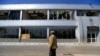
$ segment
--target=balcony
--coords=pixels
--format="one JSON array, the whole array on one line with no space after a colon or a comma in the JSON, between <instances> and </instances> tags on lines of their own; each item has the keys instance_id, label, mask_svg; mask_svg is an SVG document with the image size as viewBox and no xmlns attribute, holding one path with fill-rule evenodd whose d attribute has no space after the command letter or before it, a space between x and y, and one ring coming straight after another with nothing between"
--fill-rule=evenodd
<instances>
[{"instance_id":1,"label":"balcony","mask_svg":"<svg viewBox=\"0 0 100 56\"><path fill-rule=\"evenodd\" d=\"M0 27L11 26L77 26L76 23L76 21L72 21L62 20L0 20Z\"/></svg>"}]
</instances>

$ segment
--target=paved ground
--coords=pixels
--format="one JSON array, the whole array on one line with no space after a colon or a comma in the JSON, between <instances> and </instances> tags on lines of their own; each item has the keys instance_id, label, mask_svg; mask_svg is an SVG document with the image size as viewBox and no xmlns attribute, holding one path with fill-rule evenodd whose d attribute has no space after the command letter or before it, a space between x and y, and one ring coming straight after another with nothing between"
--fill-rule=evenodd
<instances>
[{"instance_id":1,"label":"paved ground","mask_svg":"<svg viewBox=\"0 0 100 56\"><path fill-rule=\"evenodd\" d=\"M42 45L0 45L0 56L48 56L48 52L49 54L48 49L48 48L46 44ZM89 45L59 45L57 51L57 56L100 56L100 46L95 46L91 45L93 46Z\"/></svg>"}]
</instances>

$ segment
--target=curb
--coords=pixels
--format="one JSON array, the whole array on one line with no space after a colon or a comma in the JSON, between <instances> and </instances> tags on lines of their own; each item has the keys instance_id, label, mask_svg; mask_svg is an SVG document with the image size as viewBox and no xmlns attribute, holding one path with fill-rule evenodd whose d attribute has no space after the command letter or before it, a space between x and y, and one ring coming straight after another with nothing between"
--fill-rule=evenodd
<instances>
[{"instance_id":1,"label":"curb","mask_svg":"<svg viewBox=\"0 0 100 56\"><path fill-rule=\"evenodd\" d=\"M6 45L10 45L8 46L13 45L19 46L22 45L48 45L48 43L35 42L0 42L0 46ZM58 43L59 46L100 46L100 44L98 43L94 43L90 44L86 43Z\"/></svg>"}]
</instances>

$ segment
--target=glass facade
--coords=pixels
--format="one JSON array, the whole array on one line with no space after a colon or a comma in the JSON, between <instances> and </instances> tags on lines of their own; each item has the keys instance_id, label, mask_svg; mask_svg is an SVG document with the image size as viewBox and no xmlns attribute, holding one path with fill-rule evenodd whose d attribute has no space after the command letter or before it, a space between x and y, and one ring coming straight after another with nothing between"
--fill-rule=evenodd
<instances>
[{"instance_id":1,"label":"glass facade","mask_svg":"<svg viewBox=\"0 0 100 56\"><path fill-rule=\"evenodd\" d=\"M49 20L74 20L74 14L75 10L65 10L67 9L59 10L61 9L57 10L52 9L54 10L48 10L44 9L45 10L23 10L22 13L22 19L25 20L47 20L49 17ZM21 10L0 10L0 20L20 20L20 18L21 14L20 16ZM99 13L100 11L90 10L78 10L77 12L77 16L99 16ZM49 14L48 12L49 11Z\"/></svg>"},{"instance_id":2,"label":"glass facade","mask_svg":"<svg viewBox=\"0 0 100 56\"><path fill-rule=\"evenodd\" d=\"M49 10L45 9L38 10L40 9L36 9L32 10L6 10L0 11L0 20L23 20L21 21L26 20L73 20L74 18L74 10L65 10L67 9L61 10L55 10L51 9L50 10L48 9ZM49 34L47 29L48 28L43 26L43 28L37 28L32 26L28 27L24 26L26 27L1 27L0 30L0 38L5 39L5 38L8 39L18 39L20 40L27 39L31 40L29 39L47 39L47 35ZM63 26L62 29L52 29L53 30L55 30L57 34L56 34L58 39L75 39L75 28L74 30L72 29L68 30L70 29L63 29ZM51 29L50 28L49 32L51 30ZM21 28L21 30L18 29Z\"/></svg>"},{"instance_id":3,"label":"glass facade","mask_svg":"<svg viewBox=\"0 0 100 56\"><path fill-rule=\"evenodd\" d=\"M21 27L21 31L20 33L19 28L15 27L0 27L0 41L6 40L5 39L7 40L5 41L12 41L14 39L18 39L18 41L22 40L21 41L25 40L29 40L29 41L33 39L47 39L48 38L47 35L48 35L47 30L48 32L47 28L40 28L36 27L38 28L34 27ZM75 33L75 29L73 28L74 29L69 29L65 28L67 29L63 28L50 28L49 31L53 31L52 30L56 32L57 39L76 39ZM19 36L20 34L20 38ZM4 40L2 40L2 39L3 39ZM11 40L9 40L9 39L10 39Z\"/></svg>"},{"instance_id":4,"label":"glass facade","mask_svg":"<svg viewBox=\"0 0 100 56\"><path fill-rule=\"evenodd\" d=\"M47 20L49 17L49 20L73 20L74 18L74 11L72 10L25 10L23 12L22 18L23 16L23 20ZM47 11L48 11L50 12L48 13Z\"/></svg>"},{"instance_id":5,"label":"glass facade","mask_svg":"<svg viewBox=\"0 0 100 56\"><path fill-rule=\"evenodd\" d=\"M18 38L18 28L14 28L8 27L10 28L0 28L0 38Z\"/></svg>"}]
</instances>

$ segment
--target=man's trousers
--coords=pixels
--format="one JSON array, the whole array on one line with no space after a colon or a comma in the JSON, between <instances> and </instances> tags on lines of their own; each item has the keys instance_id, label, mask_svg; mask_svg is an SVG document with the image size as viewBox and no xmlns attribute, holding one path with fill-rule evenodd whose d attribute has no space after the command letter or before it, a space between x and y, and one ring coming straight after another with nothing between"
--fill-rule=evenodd
<instances>
[{"instance_id":1,"label":"man's trousers","mask_svg":"<svg viewBox=\"0 0 100 56\"><path fill-rule=\"evenodd\" d=\"M49 56L56 56L56 49L50 49L49 54Z\"/></svg>"}]
</instances>

